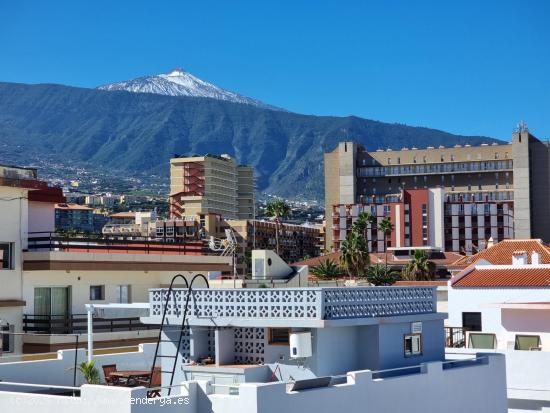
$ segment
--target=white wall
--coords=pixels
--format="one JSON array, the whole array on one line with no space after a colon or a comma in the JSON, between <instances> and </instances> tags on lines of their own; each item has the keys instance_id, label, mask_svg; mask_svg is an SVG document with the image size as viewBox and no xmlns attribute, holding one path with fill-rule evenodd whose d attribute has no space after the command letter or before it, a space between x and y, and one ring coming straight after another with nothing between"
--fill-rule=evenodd
<instances>
[{"instance_id":1,"label":"white wall","mask_svg":"<svg viewBox=\"0 0 550 413\"><path fill-rule=\"evenodd\" d=\"M19 188L15 188L0 186L0 242L6 242L13 243L13 269L9 270L0 269L0 300L22 300L22 248L26 248L27 244L28 212L27 190ZM16 331L21 331L22 325L22 307L0 307L0 318L13 325ZM15 340L15 349L18 353L21 348L21 340L18 336Z\"/></svg>"},{"instance_id":2,"label":"white wall","mask_svg":"<svg viewBox=\"0 0 550 413\"><path fill-rule=\"evenodd\" d=\"M507 390L509 406L509 413L524 412L540 412L544 406L550 407L550 380L547 373L550 371L550 352L522 351L513 350L503 351L499 350L494 352L504 354L506 362L506 374ZM449 358L470 358L475 356L476 349L463 349L447 348L446 353Z\"/></svg>"},{"instance_id":3,"label":"white wall","mask_svg":"<svg viewBox=\"0 0 550 413\"><path fill-rule=\"evenodd\" d=\"M24 271L23 278L23 295L26 301L25 313L34 314L34 287L71 287L71 293L72 313L85 313L85 304L91 303L90 299L90 285L105 285L105 300L93 301L94 304L117 303L116 286L121 285L131 285L131 302L149 302L148 292L149 288L158 288L165 285L169 285L171 279L177 272L173 271L84 271L72 270L68 271L58 270L42 270L38 271ZM183 275L190 277L198 272L187 272ZM197 280L196 285L202 286L202 280Z\"/></svg>"},{"instance_id":4,"label":"white wall","mask_svg":"<svg viewBox=\"0 0 550 413\"><path fill-rule=\"evenodd\" d=\"M55 203L44 202L30 201L29 206L28 229L29 233L36 232L55 232ZM37 236L44 236L47 234L37 234Z\"/></svg>"},{"instance_id":5,"label":"white wall","mask_svg":"<svg viewBox=\"0 0 550 413\"><path fill-rule=\"evenodd\" d=\"M515 341L515 335L519 333L532 334L540 334L543 348L550 351L550 310L537 310L501 309L498 305L504 303L549 302L550 289L536 288L525 288L519 289L509 288L505 289L497 288L454 288L449 286L449 299L448 303L449 315L448 325L454 327L462 327L462 312L482 312L482 332L494 333L497 337L497 347L504 350Z\"/></svg>"},{"instance_id":6,"label":"white wall","mask_svg":"<svg viewBox=\"0 0 550 413\"><path fill-rule=\"evenodd\" d=\"M255 413L306 412L331 413L343 411L347 413L362 413L401 412L422 413L431 412L462 413L467 412L502 413L507 411L504 357L500 355L490 355L487 364L443 370L441 361L427 364L423 373L383 379L373 379L370 371L348 373L348 380L346 384L287 393L286 383L271 383L259 385L249 384L241 384L239 396L216 394L209 395L210 408L213 413Z\"/></svg>"},{"instance_id":7,"label":"white wall","mask_svg":"<svg viewBox=\"0 0 550 413\"><path fill-rule=\"evenodd\" d=\"M105 409L119 413L159 413L163 412L204 413L281 413L301 413L311 411L322 413L332 413L340 411L355 413L407 412L416 413L435 412L458 413L468 412L503 413L507 407L504 359L502 355L490 354L478 364L444 369L441 361L423 365L422 372L384 379L373 379L372 371L348 372L347 383L324 388L288 392L286 383L240 384L239 395L227 395L227 389L217 389L206 382L189 383L181 387L181 397L189 396L188 404L166 406L166 398L159 399L156 405L137 405L131 400L145 397L145 388L119 388L108 386L83 386L81 397L47 396L28 393L10 393L0 390L0 408L11 413L28 413L30 405L42 413L96 413ZM160 406L164 399L165 405Z\"/></svg>"}]
</instances>

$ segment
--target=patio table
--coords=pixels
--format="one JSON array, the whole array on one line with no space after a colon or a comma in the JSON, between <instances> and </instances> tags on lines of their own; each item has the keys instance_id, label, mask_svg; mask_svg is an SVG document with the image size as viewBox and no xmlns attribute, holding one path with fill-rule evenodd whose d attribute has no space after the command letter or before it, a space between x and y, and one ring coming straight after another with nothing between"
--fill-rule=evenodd
<instances>
[{"instance_id":1,"label":"patio table","mask_svg":"<svg viewBox=\"0 0 550 413\"><path fill-rule=\"evenodd\" d=\"M137 386L137 379L144 379L148 380L151 375L151 370L119 370L110 374L111 377L115 377L119 379L118 381L121 386L132 387Z\"/></svg>"}]
</instances>

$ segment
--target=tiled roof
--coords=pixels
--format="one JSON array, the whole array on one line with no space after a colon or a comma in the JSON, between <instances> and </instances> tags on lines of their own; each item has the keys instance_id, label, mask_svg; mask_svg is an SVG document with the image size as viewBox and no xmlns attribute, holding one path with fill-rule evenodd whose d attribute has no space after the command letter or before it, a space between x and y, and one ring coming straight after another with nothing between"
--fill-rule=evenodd
<instances>
[{"instance_id":1,"label":"tiled roof","mask_svg":"<svg viewBox=\"0 0 550 413\"><path fill-rule=\"evenodd\" d=\"M464 257L455 262L454 265L463 265L467 266L475 263L482 259L494 265L508 265L512 264L512 256L514 252L521 251L528 251L528 262L531 263L531 254L534 250L540 254L540 264L550 264L550 248L537 239L529 239L527 240L504 240L487 249L480 252L474 255Z\"/></svg>"},{"instance_id":2,"label":"tiled roof","mask_svg":"<svg viewBox=\"0 0 550 413\"><path fill-rule=\"evenodd\" d=\"M317 257L315 257L304 260L291 264L291 265L296 266L316 266L320 264L322 262L328 259L332 260L337 263L339 262L340 256L340 252L333 252Z\"/></svg>"},{"instance_id":3,"label":"tiled roof","mask_svg":"<svg viewBox=\"0 0 550 413\"><path fill-rule=\"evenodd\" d=\"M464 287L477 288L517 287L550 287L550 266L522 266L515 268L508 266L505 268L497 268L488 264L486 269L484 265L479 265L464 271L465 274L459 275L452 282L452 286L456 288Z\"/></svg>"}]
</instances>

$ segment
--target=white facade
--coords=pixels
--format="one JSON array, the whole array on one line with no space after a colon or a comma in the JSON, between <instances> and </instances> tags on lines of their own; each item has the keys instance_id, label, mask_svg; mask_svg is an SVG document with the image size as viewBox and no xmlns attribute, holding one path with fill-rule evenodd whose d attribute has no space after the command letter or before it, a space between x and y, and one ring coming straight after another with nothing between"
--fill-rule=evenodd
<instances>
[{"instance_id":1,"label":"white facade","mask_svg":"<svg viewBox=\"0 0 550 413\"><path fill-rule=\"evenodd\" d=\"M4 248L9 249L10 253L2 255L2 268L0 268L0 325L19 332L22 326L23 302L22 259L22 249L26 248L27 244L28 218L28 203L27 198L28 190L14 187L0 186L0 232L0 241ZM19 352L21 348L21 338L11 338L9 351ZM4 262L4 256L9 262Z\"/></svg>"}]
</instances>

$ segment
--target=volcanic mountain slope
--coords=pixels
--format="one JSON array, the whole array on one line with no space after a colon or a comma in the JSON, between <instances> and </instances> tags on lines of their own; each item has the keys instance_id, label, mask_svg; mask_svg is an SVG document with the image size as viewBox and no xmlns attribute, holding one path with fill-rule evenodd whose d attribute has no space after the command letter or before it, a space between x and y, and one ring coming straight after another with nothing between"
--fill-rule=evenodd
<instances>
[{"instance_id":1,"label":"volcanic mountain slope","mask_svg":"<svg viewBox=\"0 0 550 413\"><path fill-rule=\"evenodd\" d=\"M496 140L490 138L461 136L427 128L385 123L353 117L309 116L216 99L88 89L46 84L34 85L0 83L0 156L5 153L25 166L28 154L44 154L63 162L67 160L86 163L121 174L131 174L136 171L160 174L168 179L170 158L175 154L227 153L236 157L239 163L252 165L256 168L257 190L288 197L301 197L321 199L324 195L323 153L334 149L339 141L345 139L358 141L371 150L382 148L420 147L444 145L489 143Z\"/></svg>"}]
</instances>

